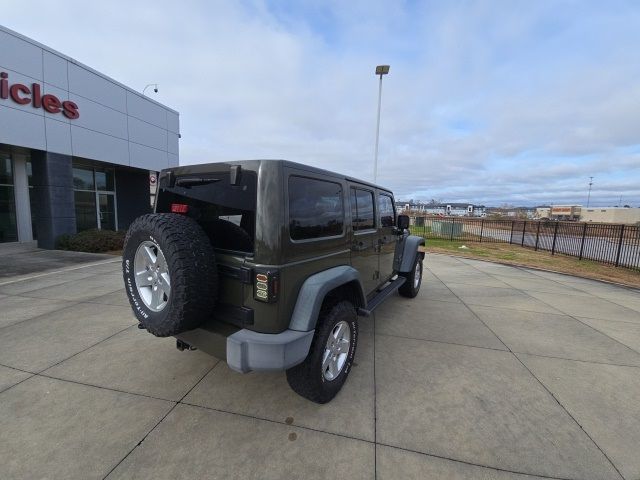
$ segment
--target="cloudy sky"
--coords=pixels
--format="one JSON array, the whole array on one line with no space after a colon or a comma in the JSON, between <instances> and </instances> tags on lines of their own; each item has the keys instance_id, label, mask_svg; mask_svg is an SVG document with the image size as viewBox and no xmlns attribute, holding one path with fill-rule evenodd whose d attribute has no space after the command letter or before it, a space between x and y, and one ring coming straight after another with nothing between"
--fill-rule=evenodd
<instances>
[{"instance_id":1,"label":"cloudy sky","mask_svg":"<svg viewBox=\"0 0 640 480\"><path fill-rule=\"evenodd\" d=\"M372 179L378 85L374 72L376 64L391 64L391 73L384 78L378 180L395 190L397 198L502 204L585 203L590 175L594 177L591 205L640 204L640 2L632 1L456 1L294 0L288 1L240 0L124 2L2 0L2 24L58 50L140 91L148 83L160 84L155 99L181 112L180 164L251 158L284 158L347 173L365 179Z\"/></svg>"}]
</instances>

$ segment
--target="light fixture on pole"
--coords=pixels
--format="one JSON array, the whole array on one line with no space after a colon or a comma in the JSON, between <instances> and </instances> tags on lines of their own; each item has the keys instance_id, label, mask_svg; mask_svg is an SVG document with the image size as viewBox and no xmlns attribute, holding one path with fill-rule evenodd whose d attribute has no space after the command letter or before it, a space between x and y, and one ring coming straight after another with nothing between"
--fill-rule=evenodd
<instances>
[{"instance_id":1,"label":"light fixture on pole","mask_svg":"<svg viewBox=\"0 0 640 480\"><path fill-rule=\"evenodd\" d=\"M590 202L590 196L593 183L593 176L590 176L589 188L588 192L587 207L588 209Z\"/></svg>"},{"instance_id":2,"label":"light fixture on pole","mask_svg":"<svg viewBox=\"0 0 640 480\"><path fill-rule=\"evenodd\" d=\"M153 91L155 92L153 93L158 93L158 84L149 84L145 86L142 92L143 94L144 95L147 88L152 87L154 87Z\"/></svg>"},{"instance_id":3,"label":"light fixture on pole","mask_svg":"<svg viewBox=\"0 0 640 480\"><path fill-rule=\"evenodd\" d=\"M379 135L380 123L381 103L382 81L382 76L389 73L390 65L380 65L376 67L375 74L380 76L379 85L378 108L377 113L377 117L376 136L375 143L374 166L374 171L373 180L375 184L377 181L377 176L378 154Z\"/></svg>"}]
</instances>

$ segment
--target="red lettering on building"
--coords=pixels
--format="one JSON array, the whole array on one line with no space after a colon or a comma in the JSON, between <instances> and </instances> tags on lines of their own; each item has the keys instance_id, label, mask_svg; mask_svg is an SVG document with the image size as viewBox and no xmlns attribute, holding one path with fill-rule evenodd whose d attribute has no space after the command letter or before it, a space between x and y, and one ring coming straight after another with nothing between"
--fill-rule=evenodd
<instances>
[{"instance_id":1,"label":"red lettering on building","mask_svg":"<svg viewBox=\"0 0 640 480\"><path fill-rule=\"evenodd\" d=\"M42 95L41 88L41 84L33 83L30 88L25 85L17 83L10 85L8 72L0 72L0 99L5 100L10 99L14 102L20 105L26 105L30 103L32 107L37 109L42 108L47 112L51 114L57 114L61 113L66 117L73 120L79 118L80 114L78 105L74 102L69 100L62 101L56 96L52 94L48 94Z\"/></svg>"}]
</instances>

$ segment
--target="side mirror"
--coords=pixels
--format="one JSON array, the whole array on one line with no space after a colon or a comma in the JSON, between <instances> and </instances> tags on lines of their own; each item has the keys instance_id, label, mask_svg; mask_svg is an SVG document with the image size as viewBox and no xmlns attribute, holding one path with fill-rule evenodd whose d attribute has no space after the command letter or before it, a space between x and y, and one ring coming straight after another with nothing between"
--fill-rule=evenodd
<instances>
[{"instance_id":1,"label":"side mirror","mask_svg":"<svg viewBox=\"0 0 640 480\"><path fill-rule=\"evenodd\" d=\"M398 215L397 220L397 228L402 231L409 228L410 222L409 216L405 215Z\"/></svg>"}]
</instances>

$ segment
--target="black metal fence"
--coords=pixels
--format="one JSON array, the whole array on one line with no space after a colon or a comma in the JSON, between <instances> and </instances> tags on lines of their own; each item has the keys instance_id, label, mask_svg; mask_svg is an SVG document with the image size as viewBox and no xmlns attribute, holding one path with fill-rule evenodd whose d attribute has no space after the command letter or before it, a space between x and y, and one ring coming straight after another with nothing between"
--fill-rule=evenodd
<instances>
[{"instance_id":1,"label":"black metal fence","mask_svg":"<svg viewBox=\"0 0 640 480\"><path fill-rule=\"evenodd\" d=\"M548 251L552 254L559 253L627 268L640 269L640 226L613 224L521 220L506 220L454 217L412 217L411 231L426 238L436 238L474 242L493 242L514 244L535 249Z\"/></svg>"}]
</instances>

